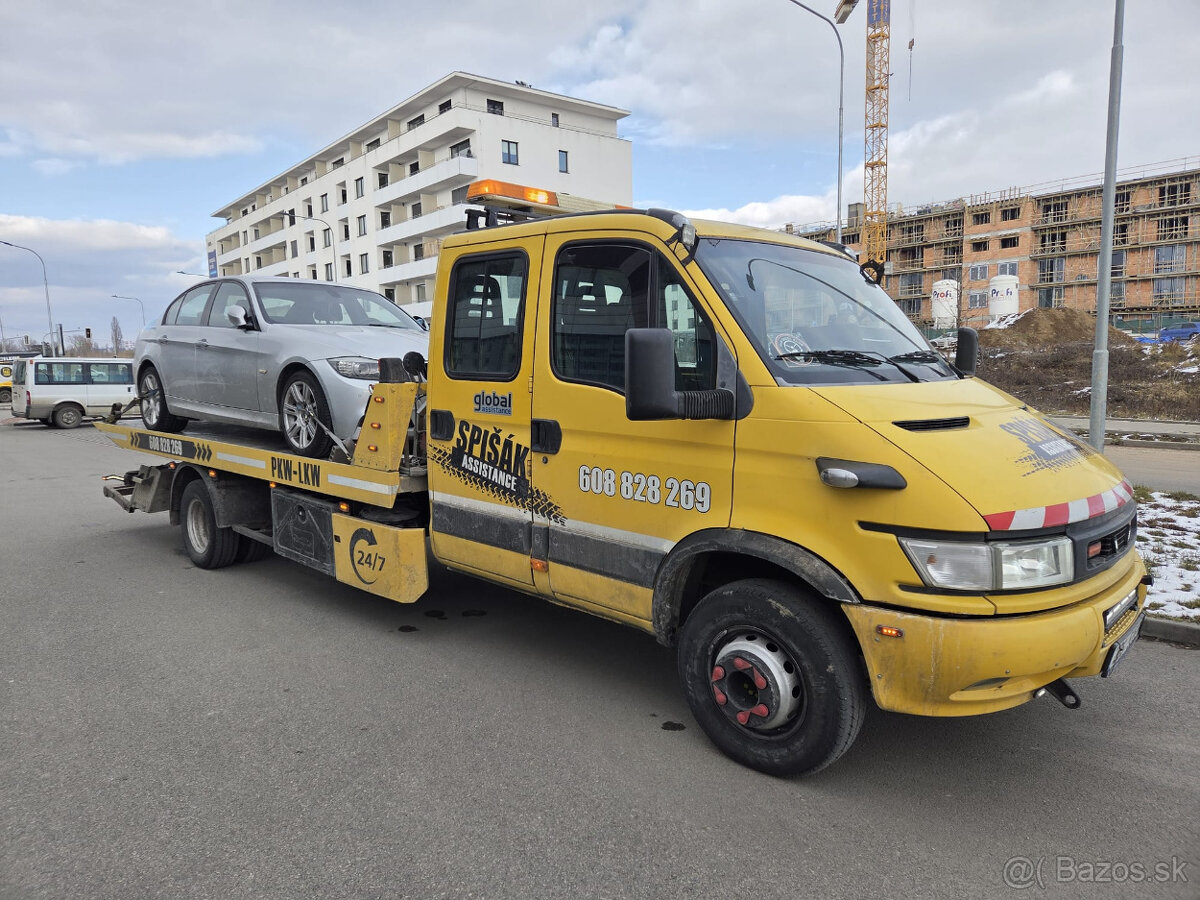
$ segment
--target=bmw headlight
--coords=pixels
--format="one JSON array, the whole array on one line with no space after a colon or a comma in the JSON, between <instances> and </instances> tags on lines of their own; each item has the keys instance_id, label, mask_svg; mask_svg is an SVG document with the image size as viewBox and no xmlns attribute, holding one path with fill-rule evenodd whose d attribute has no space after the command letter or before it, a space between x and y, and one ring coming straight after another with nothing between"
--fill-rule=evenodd
<instances>
[{"instance_id":1,"label":"bmw headlight","mask_svg":"<svg viewBox=\"0 0 1200 900\"><path fill-rule=\"evenodd\" d=\"M924 583L929 586L955 590L1020 590L1069 583L1074 578L1074 559L1071 541L1067 536L1016 542L956 542L900 537L899 541Z\"/></svg>"},{"instance_id":2,"label":"bmw headlight","mask_svg":"<svg viewBox=\"0 0 1200 900\"><path fill-rule=\"evenodd\" d=\"M380 374L379 360L360 357L329 358L329 363L339 375L349 378L378 381Z\"/></svg>"}]
</instances>

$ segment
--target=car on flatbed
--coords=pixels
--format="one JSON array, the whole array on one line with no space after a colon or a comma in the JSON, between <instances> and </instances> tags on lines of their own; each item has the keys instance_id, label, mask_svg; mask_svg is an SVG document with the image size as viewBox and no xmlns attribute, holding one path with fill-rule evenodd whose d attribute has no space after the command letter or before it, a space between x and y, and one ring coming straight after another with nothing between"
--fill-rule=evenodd
<instances>
[{"instance_id":1,"label":"car on flatbed","mask_svg":"<svg viewBox=\"0 0 1200 900\"><path fill-rule=\"evenodd\" d=\"M378 358L427 351L428 337L424 329L399 307L375 292L336 283L291 278L250 276L212 279L187 289L170 304L159 322L150 325L137 337L135 367L144 420L150 429L171 433L182 431L190 420L205 420L279 431L293 453L317 457L327 456L334 443L352 438L371 387L379 376Z\"/></svg>"}]
</instances>

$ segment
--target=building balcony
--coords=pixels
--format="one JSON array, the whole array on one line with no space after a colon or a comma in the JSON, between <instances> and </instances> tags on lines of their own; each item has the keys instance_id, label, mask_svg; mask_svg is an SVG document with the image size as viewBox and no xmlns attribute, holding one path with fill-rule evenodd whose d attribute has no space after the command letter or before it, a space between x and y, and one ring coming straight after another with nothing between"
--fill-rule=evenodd
<instances>
[{"instance_id":1,"label":"building balcony","mask_svg":"<svg viewBox=\"0 0 1200 900\"><path fill-rule=\"evenodd\" d=\"M425 258L395 265L387 268L381 268L375 273L381 286L392 286L402 283L420 279L428 279L435 276L437 265L437 254Z\"/></svg>"},{"instance_id":2,"label":"building balcony","mask_svg":"<svg viewBox=\"0 0 1200 900\"><path fill-rule=\"evenodd\" d=\"M479 160L472 156L460 155L437 163L415 174L392 182L384 188L376 189L371 198L373 203L377 207L397 202L402 198L413 197L420 193L458 187L468 184L477 179L479 170Z\"/></svg>"},{"instance_id":3,"label":"building balcony","mask_svg":"<svg viewBox=\"0 0 1200 900\"><path fill-rule=\"evenodd\" d=\"M455 204L430 211L414 219L408 219L375 232L375 243L381 247L397 243L411 242L415 238L429 233L448 229L459 230L465 227L465 214L466 206L462 204Z\"/></svg>"}]
</instances>

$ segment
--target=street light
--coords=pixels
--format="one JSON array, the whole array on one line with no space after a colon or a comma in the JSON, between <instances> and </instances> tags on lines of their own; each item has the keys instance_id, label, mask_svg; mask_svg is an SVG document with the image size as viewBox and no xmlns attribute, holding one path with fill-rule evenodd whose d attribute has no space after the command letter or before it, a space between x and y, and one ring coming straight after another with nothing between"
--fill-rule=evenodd
<instances>
[{"instance_id":1,"label":"street light","mask_svg":"<svg viewBox=\"0 0 1200 900\"><path fill-rule=\"evenodd\" d=\"M836 241L842 244L842 193L844 93L844 51L840 34L834 22L798 0L789 0L795 5L819 18L830 26L836 36L839 52L839 110L838 143L837 196L836 227ZM856 4L857 0L840 0L836 13L839 22L844 22Z\"/></svg>"},{"instance_id":2,"label":"street light","mask_svg":"<svg viewBox=\"0 0 1200 900\"><path fill-rule=\"evenodd\" d=\"M333 261L332 270L334 283L338 281L338 258L336 246L336 234L333 228L322 218L309 215L298 215L291 213L282 213L278 216L286 221L295 219L304 220L314 220L322 223L330 234L331 238L331 245L333 252ZM294 221L288 224L294 225Z\"/></svg>"},{"instance_id":3,"label":"street light","mask_svg":"<svg viewBox=\"0 0 1200 900\"><path fill-rule=\"evenodd\" d=\"M142 324L143 328L145 328L146 322L144 309L144 305L140 299L136 297L117 295L111 295L111 298L131 300L138 302L141 308Z\"/></svg>"},{"instance_id":4,"label":"street light","mask_svg":"<svg viewBox=\"0 0 1200 900\"><path fill-rule=\"evenodd\" d=\"M177 270L177 274L182 274L187 276L194 277L206 278L211 276L206 274L192 273L187 272L182 270Z\"/></svg>"},{"instance_id":5,"label":"street light","mask_svg":"<svg viewBox=\"0 0 1200 900\"><path fill-rule=\"evenodd\" d=\"M48 287L48 281L44 261L40 255L32 249L6 241L0 241L1 244L18 249L22 249L32 253L38 258L43 270L43 278L45 293L46 305L52 345L53 348L53 338L54 326L52 317Z\"/></svg>"}]
</instances>

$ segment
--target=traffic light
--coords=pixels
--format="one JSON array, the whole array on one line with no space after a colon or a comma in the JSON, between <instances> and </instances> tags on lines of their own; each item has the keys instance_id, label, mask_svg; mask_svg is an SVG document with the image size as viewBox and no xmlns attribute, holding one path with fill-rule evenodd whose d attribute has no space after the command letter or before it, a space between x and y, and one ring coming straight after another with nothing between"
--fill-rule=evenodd
<instances>
[{"instance_id":1,"label":"traffic light","mask_svg":"<svg viewBox=\"0 0 1200 900\"><path fill-rule=\"evenodd\" d=\"M89 328L85 328L85 338L90 340L92 336L92 330Z\"/></svg>"}]
</instances>

